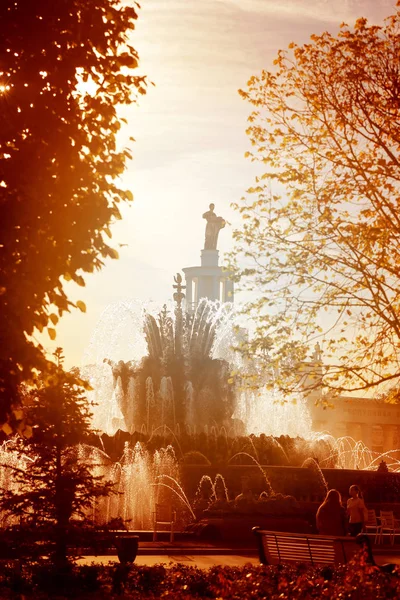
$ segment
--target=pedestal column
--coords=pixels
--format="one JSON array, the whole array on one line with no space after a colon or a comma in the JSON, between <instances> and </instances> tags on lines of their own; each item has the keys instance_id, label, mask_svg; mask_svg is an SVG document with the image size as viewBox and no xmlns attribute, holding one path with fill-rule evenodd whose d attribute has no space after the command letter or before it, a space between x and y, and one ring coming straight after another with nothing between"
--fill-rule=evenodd
<instances>
[{"instance_id":1,"label":"pedestal column","mask_svg":"<svg viewBox=\"0 0 400 600\"><path fill-rule=\"evenodd\" d=\"M189 313L191 311L192 307L193 300L192 295L192 289L193 281L192 277L188 276L185 277L186 283L186 309Z\"/></svg>"},{"instance_id":2,"label":"pedestal column","mask_svg":"<svg viewBox=\"0 0 400 600\"><path fill-rule=\"evenodd\" d=\"M218 277L214 277L213 280L213 291L214 299L217 300L221 300L220 293L220 278Z\"/></svg>"}]
</instances>

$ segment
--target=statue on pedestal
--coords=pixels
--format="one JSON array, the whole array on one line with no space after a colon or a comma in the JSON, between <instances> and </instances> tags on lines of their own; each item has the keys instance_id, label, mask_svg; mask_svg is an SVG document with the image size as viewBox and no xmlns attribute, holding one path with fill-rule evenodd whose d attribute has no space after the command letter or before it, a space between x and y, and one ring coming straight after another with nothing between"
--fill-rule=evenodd
<instances>
[{"instance_id":1,"label":"statue on pedestal","mask_svg":"<svg viewBox=\"0 0 400 600\"><path fill-rule=\"evenodd\" d=\"M218 217L214 212L215 204L209 204L209 210L203 214L203 218L207 220L207 223L205 233L205 237L204 250L216 250L217 246L218 234L220 230L225 227L226 222L222 217Z\"/></svg>"},{"instance_id":2,"label":"statue on pedestal","mask_svg":"<svg viewBox=\"0 0 400 600\"><path fill-rule=\"evenodd\" d=\"M314 351L312 355L312 361L315 362L322 362L322 350L320 345L318 341L314 347Z\"/></svg>"}]
</instances>

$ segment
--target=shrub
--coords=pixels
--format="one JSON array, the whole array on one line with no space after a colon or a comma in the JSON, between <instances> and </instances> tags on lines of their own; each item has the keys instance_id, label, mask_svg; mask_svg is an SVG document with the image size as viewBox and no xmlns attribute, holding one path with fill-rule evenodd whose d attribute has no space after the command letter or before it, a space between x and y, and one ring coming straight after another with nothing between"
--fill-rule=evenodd
<instances>
[{"instance_id":1,"label":"shrub","mask_svg":"<svg viewBox=\"0 0 400 600\"><path fill-rule=\"evenodd\" d=\"M157 598L172 598L176 600L193 600L201 598L215 598L235 600L267 598L285 600L319 600L323 598L338 598L356 600L383 600L400 597L400 579L397 567L393 573L388 573L367 563L364 556L360 555L356 560L341 568L321 567L302 564L273 566L251 565L240 567L215 566L208 570L182 564L146 566L140 567L136 565L127 566L118 564L79 566L71 564L68 570L61 570L47 564L27 563L17 572L11 564L3 568L0 577L0 598L5 599L15 598L18 593L27 600L42 600L72 598L76 600L116 600L119 596L129 600L153 600Z\"/></svg>"}]
</instances>

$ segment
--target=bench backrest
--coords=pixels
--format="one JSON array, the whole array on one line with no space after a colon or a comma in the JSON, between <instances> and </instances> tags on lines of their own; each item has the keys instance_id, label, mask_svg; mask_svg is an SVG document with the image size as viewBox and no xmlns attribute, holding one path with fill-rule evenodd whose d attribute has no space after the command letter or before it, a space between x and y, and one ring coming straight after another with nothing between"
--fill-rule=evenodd
<instances>
[{"instance_id":1,"label":"bench backrest","mask_svg":"<svg viewBox=\"0 0 400 600\"><path fill-rule=\"evenodd\" d=\"M163 524L167 524L174 523L176 519L176 512L172 509L171 505L161 504L155 504L154 519L155 523Z\"/></svg>"},{"instance_id":2,"label":"bench backrest","mask_svg":"<svg viewBox=\"0 0 400 600\"><path fill-rule=\"evenodd\" d=\"M267 531L256 528L252 529L259 537L260 562L264 564L278 564L282 562L304 562L314 564L342 564L348 562L360 548L353 538L324 536Z\"/></svg>"}]
</instances>

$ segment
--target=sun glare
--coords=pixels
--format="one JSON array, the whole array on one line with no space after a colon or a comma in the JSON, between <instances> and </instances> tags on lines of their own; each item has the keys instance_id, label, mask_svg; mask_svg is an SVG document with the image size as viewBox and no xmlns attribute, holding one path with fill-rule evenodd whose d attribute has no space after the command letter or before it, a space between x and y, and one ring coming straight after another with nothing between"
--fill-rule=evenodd
<instances>
[{"instance_id":1,"label":"sun glare","mask_svg":"<svg viewBox=\"0 0 400 600\"><path fill-rule=\"evenodd\" d=\"M85 82L82 76L82 71L83 70L79 69L76 74L77 83L76 86L76 90L80 96L90 95L91 96L95 96L97 92L99 85L94 82L92 78L89 77Z\"/></svg>"}]
</instances>

